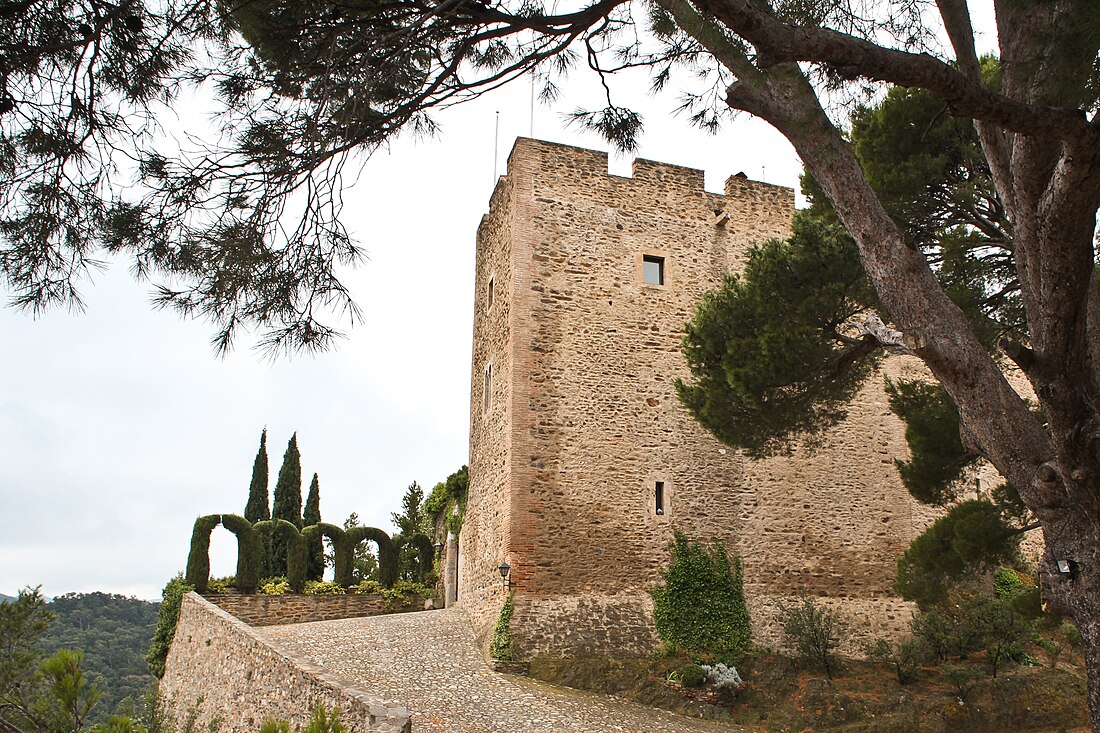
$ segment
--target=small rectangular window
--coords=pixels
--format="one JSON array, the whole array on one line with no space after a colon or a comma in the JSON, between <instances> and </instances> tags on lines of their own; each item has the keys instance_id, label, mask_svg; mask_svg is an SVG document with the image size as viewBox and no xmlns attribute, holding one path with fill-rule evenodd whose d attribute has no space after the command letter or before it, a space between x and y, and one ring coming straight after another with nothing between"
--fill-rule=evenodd
<instances>
[{"instance_id":1,"label":"small rectangular window","mask_svg":"<svg viewBox=\"0 0 1100 733\"><path fill-rule=\"evenodd\" d=\"M492 364L490 363L486 365L484 373L483 392L483 412L488 413L491 406L492 384Z\"/></svg>"},{"instance_id":2,"label":"small rectangular window","mask_svg":"<svg viewBox=\"0 0 1100 733\"><path fill-rule=\"evenodd\" d=\"M495 293L494 280L496 279L491 277L488 282L487 289L487 308L491 308L494 302Z\"/></svg>"},{"instance_id":3,"label":"small rectangular window","mask_svg":"<svg viewBox=\"0 0 1100 733\"><path fill-rule=\"evenodd\" d=\"M655 513L658 515L664 515L664 482L658 481L655 484Z\"/></svg>"},{"instance_id":4,"label":"small rectangular window","mask_svg":"<svg viewBox=\"0 0 1100 733\"><path fill-rule=\"evenodd\" d=\"M643 282L647 284L660 285L664 285L664 258L651 255L643 255Z\"/></svg>"}]
</instances>

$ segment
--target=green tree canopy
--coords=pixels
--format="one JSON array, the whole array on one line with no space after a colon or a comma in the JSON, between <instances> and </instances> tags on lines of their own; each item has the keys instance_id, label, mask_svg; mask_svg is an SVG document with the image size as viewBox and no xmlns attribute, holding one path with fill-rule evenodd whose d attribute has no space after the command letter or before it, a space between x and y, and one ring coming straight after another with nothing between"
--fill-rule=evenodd
<instances>
[{"instance_id":1,"label":"green tree canopy","mask_svg":"<svg viewBox=\"0 0 1100 733\"><path fill-rule=\"evenodd\" d=\"M158 604L117 594L94 593L70 593L53 598L46 606L55 619L41 638L40 646L47 655L64 648L81 650L84 654L81 668L88 681L99 689L102 698L88 719L93 723L103 723L125 697L139 701L154 679L147 667L145 655L157 621Z\"/></svg>"},{"instance_id":2,"label":"green tree canopy","mask_svg":"<svg viewBox=\"0 0 1100 733\"><path fill-rule=\"evenodd\" d=\"M325 567L323 542L320 536L309 539L308 552L308 560L307 575L308 579L318 581L322 579ZM318 474L314 472L302 516L303 526L315 525L322 521L320 509L319 486Z\"/></svg>"},{"instance_id":3,"label":"green tree canopy","mask_svg":"<svg viewBox=\"0 0 1100 733\"><path fill-rule=\"evenodd\" d=\"M272 518L289 522L300 530L302 526L302 486L300 456L295 432L288 443L278 475L273 497ZM272 535L271 545L271 570L274 575L287 575L287 557L288 545L284 535L280 532Z\"/></svg>"},{"instance_id":4,"label":"green tree canopy","mask_svg":"<svg viewBox=\"0 0 1100 733\"><path fill-rule=\"evenodd\" d=\"M269 479L269 466L266 445L266 427L261 434L261 441L254 462L248 497L243 517L253 524L271 518L268 487ZM269 545L269 538L265 536L263 540L263 547L260 562L260 578L271 576L271 549Z\"/></svg>"},{"instance_id":5,"label":"green tree canopy","mask_svg":"<svg viewBox=\"0 0 1100 733\"><path fill-rule=\"evenodd\" d=\"M399 577L403 580L418 580L422 578L422 554L414 539L417 535L422 535L422 528L425 522L423 507L424 499L424 491L415 480L407 488L402 498L402 511L392 513L391 518L397 530L393 541L400 547L399 556Z\"/></svg>"},{"instance_id":6,"label":"green tree canopy","mask_svg":"<svg viewBox=\"0 0 1100 733\"><path fill-rule=\"evenodd\" d=\"M254 462L247 503L243 516L250 522L255 522L271 518L268 491L269 471L266 444L266 428L262 431L260 444Z\"/></svg>"},{"instance_id":7,"label":"green tree canopy","mask_svg":"<svg viewBox=\"0 0 1100 733\"><path fill-rule=\"evenodd\" d=\"M377 556L366 543L362 542L354 547L351 574L351 584L357 584L365 580L379 580L379 568ZM353 511L343 523L343 527L345 531L359 527L363 527L357 514ZM330 559L326 556L326 563L335 564L335 551Z\"/></svg>"},{"instance_id":8,"label":"green tree canopy","mask_svg":"<svg viewBox=\"0 0 1100 733\"><path fill-rule=\"evenodd\" d=\"M997 507L991 502L983 500L970 500L957 505L914 540L898 562L898 575L894 586L903 597L915 601L923 607L928 607L944 600L952 583L962 579L975 568L991 569L999 564L1010 564L1017 561L1017 532L1006 526Z\"/></svg>"},{"instance_id":9,"label":"green tree canopy","mask_svg":"<svg viewBox=\"0 0 1100 733\"><path fill-rule=\"evenodd\" d=\"M63 647L47 657L40 642L54 619L38 590L21 591L16 601L0 604L0 727L11 733L54 733L58 731L70 731L77 733L89 724L93 713L102 698L96 684L90 682L81 667L83 652Z\"/></svg>"},{"instance_id":10,"label":"green tree canopy","mask_svg":"<svg viewBox=\"0 0 1100 733\"><path fill-rule=\"evenodd\" d=\"M450 531L457 535L460 529L466 503L469 479L468 466L464 465L457 471L449 475L446 480L435 485L423 504L421 532L430 537L435 536L437 523L442 515L442 524L445 532ZM435 538L441 541L446 538Z\"/></svg>"},{"instance_id":11,"label":"green tree canopy","mask_svg":"<svg viewBox=\"0 0 1100 733\"><path fill-rule=\"evenodd\" d=\"M852 240L840 227L799 215L788 240L771 240L750 249L743 273L728 276L721 289L706 294L684 334L684 351L694 381L676 383L681 399L698 420L722 440L757 457L787 450L795 437L812 436L843 418L847 403L868 377L879 345L872 337L852 334L851 320L867 311L874 298Z\"/></svg>"}]
</instances>

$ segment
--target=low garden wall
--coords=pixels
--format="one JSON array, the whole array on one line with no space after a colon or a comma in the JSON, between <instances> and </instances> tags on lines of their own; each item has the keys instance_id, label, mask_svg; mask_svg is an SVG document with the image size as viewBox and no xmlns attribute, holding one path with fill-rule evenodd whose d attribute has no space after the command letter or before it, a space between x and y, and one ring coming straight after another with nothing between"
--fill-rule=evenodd
<instances>
[{"instance_id":1,"label":"low garden wall","mask_svg":"<svg viewBox=\"0 0 1100 733\"><path fill-rule=\"evenodd\" d=\"M275 595L228 593L224 594L204 594L204 598L250 626L264 626L299 623L313 621L322 621L415 611L424 609L424 598L412 594L403 601L396 600L390 601L378 594L318 595L289 594Z\"/></svg>"},{"instance_id":2,"label":"low garden wall","mask_svg":"<svg viewBox=\"0 0 1100 733\"><path fill-rule=\"evenodd\" d=\"M293 731L307 724L313 709L319 705L338 710L346 729L363 733L411 733L411 717L407 710L343 679L325 673L321 668L292 657L237 618L194 592L184 596L175 636L168 655L160 690L178 730L217 730L221 733L255 733L267 719L288 720ZM311 603L327 597L309 596Z\"/></svg>"}]
</instances>

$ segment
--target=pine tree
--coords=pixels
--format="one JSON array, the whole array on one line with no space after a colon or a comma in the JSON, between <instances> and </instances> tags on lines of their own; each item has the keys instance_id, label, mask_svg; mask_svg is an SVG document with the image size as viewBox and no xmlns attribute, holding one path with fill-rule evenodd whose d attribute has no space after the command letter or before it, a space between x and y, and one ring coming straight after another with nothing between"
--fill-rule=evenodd
<instances>
[{"instance_id":1,"label":"pine tree","mask_svg":"<svg viewBox=\"0 0 1100 733\"><path fill-rule=\"evenodd\" d=\"M295 432L288 443L274 490L274 499L272 511L272 519L282 519L290 522L300 529L302 525L301 471L300 458ZM287 545L285 539L276 534L272 539L271 571L273 575L285 575L287 571Z\"/></svg>"},{"instance_id":2,"label":"pine tree","mask_svg":"<svg viewBox=\"0 0 1100 733\"><path fill-rule=\"evenodd\" d=\"M392 520L398 531L394 536L395 543L401 548L399 557L400 569L400 578L404 580L414 580L420 578L420 559L417 548L413 543L413 537L418 534L423 523L423 511L424 491L415 480L407 489L402 500L402 513L391 513Z\"/></svg>"},{"instance_id":3,"label":"pine tree","mask_svg":"<svg viewBox=\"0 0 1100 733\"><path fill-rule=\"evenodd\" d=\"M269 465L266 446L266 427L262 431L260 445L254 461L248 499L244 512L244 518L253 523L271 518L269 503L268 485L269 477ZM260 560L260 578L271 576L271 555L270 538L264 538L262 553Z\"/></svg>"},{"instance_id":4,"label":"pine tree","mask_svg":"<svg viewBox=\"0 0 1100 733\"><path fill-rule=\"evenodd\" d=\"M322 538L319 533L315 538L311 539L308 546L307 579L318 581L322 580L325 564ZM311 526L321 522L318 473L314 473L303 512L303 526Z\"/></svg>"}]
</instances>

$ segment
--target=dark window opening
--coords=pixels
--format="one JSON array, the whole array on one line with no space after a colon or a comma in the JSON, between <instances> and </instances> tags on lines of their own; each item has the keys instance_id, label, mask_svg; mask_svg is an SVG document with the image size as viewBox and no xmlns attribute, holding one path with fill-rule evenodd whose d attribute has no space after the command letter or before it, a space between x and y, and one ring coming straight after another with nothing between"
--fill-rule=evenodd
<instances>
[{"instance_id":1,"label":"dark window opening","mask_svg":"<svg viewBox=\"0 0 1100 733\"><path fill-rule=\"evenodd\" d=\"M487 307L491 308L494 302L495 291L494 284L494 278L490 278L488 282L487 291Z\"/></svg>"},{"instance_id":2,"label":"dark window opening","mask_svg":"<svg viewBox=\"0 0 1100 733\"><path fill-rule=\"evenodd\" d=\"M484 373L483 394L483 412L488 413L491 407L492 385L492 363L486 365Z\"/></svg>"},{"instance_id":3,"label":"dark window opening","mask_svg":"<svg viewBox=\"0 0 1100 733\"><path fill-rule=\"evenodd\" d=\"M655 513L658 515L664 515L664 482L659 481L655 483Z\"/></svg>"},{"instance_id":4,"label":"dark window opening","mask_svg":"<svg viewBox=\"0 0 1100 733\"><path fill-rule=\"evenodd\" d=\"M664 276L664 266L665 258L651 255L643 255L643 282L647 284L663 285L665 281Z\"/></svg>"}]
</instances>

